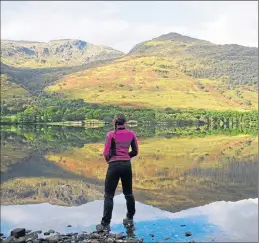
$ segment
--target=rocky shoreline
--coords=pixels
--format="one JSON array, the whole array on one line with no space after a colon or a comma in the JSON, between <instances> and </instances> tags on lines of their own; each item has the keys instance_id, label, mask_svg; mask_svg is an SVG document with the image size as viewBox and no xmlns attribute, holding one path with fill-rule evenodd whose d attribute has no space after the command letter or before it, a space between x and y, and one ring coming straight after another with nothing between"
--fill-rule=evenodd
<instances>
[{"instance_id":1,"label":"rocky shoreline","mask_svg":"<svg viewBox=\"0 0 259 243\"><path fill-rule=\"evenodd\" d=\"M122 233L117 234L113 234L104 231L100 232L95 231L90 233L85 232L79 233L73 233L61 234L52 230L43 233L41 230L33 232L24 228L18 228L13 230L12 229L10 236L6 237L1 233L0 242L7 243L139 243L143 242L143 239L137 239L134 234L133 229L127 228L127 235L123 235ZM67 227L71 227L70 225Z\"/></svg>"},{"instance_id":2,"label":"rocky shoreline","mask_svg":"<svg viewBox=\"0 0 259 243\"><path fill-rule=\"evenodd\" d=\"M126 231L126 235L122 234L124 233L113 234L107 231L96 231L89 233L84 231L80 233L70 233L62 234L51 229L51 230L44 232L40 231L42 230L36 231L27 230L24 228L17 228L11 231L10 236L6 237L0 232L0 243L142 243L144 240L144 238L137 239L134 232L135 229L134 226L124 225ZM185 235L187 238L193 234L190 232L186 232ZM168 237L163 240L170 242L171 238ZM148 234L153 238L155 234ZM196 243L192 241L188 243ZM66 226L71 228L71 225ZM181 225L182 228L186 225Z\"/></svg>"}]
</instances>

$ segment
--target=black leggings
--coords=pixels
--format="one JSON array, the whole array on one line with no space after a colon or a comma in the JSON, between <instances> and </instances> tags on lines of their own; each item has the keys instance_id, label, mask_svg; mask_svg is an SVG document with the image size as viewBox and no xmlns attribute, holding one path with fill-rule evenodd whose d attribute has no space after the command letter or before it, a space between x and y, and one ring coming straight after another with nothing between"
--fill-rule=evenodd
<instances>
[{"instance_id":1,"label":"black leggings","mask_svg":"<svg viewBox=\"0 0 259 243\"><path fill-rule=\"evenodd\" d=\"M125 196L127 208L127 217L132 220L135 213L135 201L132 190L132 173L131 162L129 161L113 161L115 162L110 162L107 172L105 182L104 210L102 220L102 224L106 225L110 224L112 216L113 204L113 199L119 180L120 179L121 179L123 191L124 196Z\"/></svg>"}]
</instances>

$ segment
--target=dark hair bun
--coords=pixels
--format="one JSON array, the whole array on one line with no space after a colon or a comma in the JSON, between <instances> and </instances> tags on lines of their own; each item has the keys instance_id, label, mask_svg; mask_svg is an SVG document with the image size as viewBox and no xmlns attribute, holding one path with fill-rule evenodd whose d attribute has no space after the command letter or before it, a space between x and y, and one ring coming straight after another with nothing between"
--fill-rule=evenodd
<instances>
[{"instance_id":1,"label":"dark hair bun","mask_svg":"<svg viewBox=\"0 0 259 243\"><path fill-rule=\"evenodd\" d=\"M120 118L116 120L116 124L119 125L123 125L125 123L125 119L122 119Z\"/></svg>"}]
</instances>

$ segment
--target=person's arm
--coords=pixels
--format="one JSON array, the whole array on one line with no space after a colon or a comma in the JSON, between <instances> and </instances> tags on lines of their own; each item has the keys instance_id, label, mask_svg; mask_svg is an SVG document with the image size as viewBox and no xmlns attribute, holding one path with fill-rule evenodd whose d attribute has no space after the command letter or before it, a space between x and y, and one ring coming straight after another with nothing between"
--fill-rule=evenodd
<instances>
[{"instance_id":1,"label":"person's arm","mask_svg":"<svg viewBox=\"0 0 259 243\"><path fill-rule=\"evenodd\" d=\"M133 138L131 142L131 149L132 149L129 153L130 158L137 156L139 151L137 138L134 132L133 133Z\"/></svg>"},{"instance_id":2,"label":"person's arm","mask_svg":"<svg viewBox=\"0 0 259 243\"><path fill-rule=\"evenodd\" d=\"M106 139L105 145L104 148L103 155L106 161L107 162L108 162L110 158L109 157L110 150L111 146L112 134L110 133L108 133Z\"/></svg>"}]
</instances>

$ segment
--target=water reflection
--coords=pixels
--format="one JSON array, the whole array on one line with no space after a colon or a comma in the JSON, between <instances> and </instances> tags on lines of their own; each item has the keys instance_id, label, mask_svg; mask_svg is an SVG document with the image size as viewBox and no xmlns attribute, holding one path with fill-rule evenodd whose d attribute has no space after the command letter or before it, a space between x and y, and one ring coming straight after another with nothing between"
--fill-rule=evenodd
<instances>
[{"instance_id":1,"label":"water reflection","mask_svg":"<svg viewBox=\"0 0 259 243\"><path fill-rule=\"evenodd\" d=\"M229 129L214 129L190 127L147 127L132 127L137 134L140 141L140 155L132 161L134 180L134 192L139 206L137 234L147 237L145 229L152 229L152 224L156 221L154 231L162 233L157 235L161 241L163 233L172 231L174 240L184 240L178 232L185 229L179 228L179 223L186 219L181 216L178 222L177 212L219 201L238 201L250 198L258 198L257 182L258 178L258 141L257 132L241 128ZM46 203L64 206L83 206L70 208L56 207L46 204L22 206L4 206L5 216L3 227L7 230L16 224L33 225L45 224L47 230L56 226L55 219L60 224L60 231L68 224L72 224L79 229L91 228L88 222L99 222L100 215L91 215L83 216L82 212L92 206L94 211L99 204L97 212L101 212L102 203L98 200L103 198L103 184L107 167L102 155L103 145L106 134L111 127L88 129L77 127L37 126L26 126L22 127L1 127L1 205L10 205ZM216 218L208 222L208 214L204 214L202 210L195 209L196 214L188 217L188 226L205 241L205 236L212 233L205 230L226 229L228 226L212 227ZM121 210L114 219L114 230L123 231L120 221L125 214L124 200ZM213 206L213 210L217 209L228 215L221 206L231 209L231 203L218 203ZM251 225L252 232L240 236L242 229L235 240L253 236L257 233ZM47 212L51 215L56 210L62 210L65 215L61 213L53 214L51 219L46 222L44 218ZM241 202L237 202L241 211L247 213L250 207ZM27 220L19 221L20 216L32 215L38 215L35 219L31 216ZM144 211L151 208L147 205L153 206L150 215ZM223 233L217 234L213 231L216 235L218 241ZM229 225L235 223L231 215ZM8 218L13 211L13 222ZM45 211L42 217L36 213ZM258 217L257 211L253 211L256 217ZM117 194L122 193L119 187ZM249 205L253 202L248 199ZM159 217L155 218L156 212ZM238 230L234 227L233 232ZM224 235L223 240L228 238Z\"/></svg>"},{"instance_id":2,"label":"water reflection","mask_svg":"<svg viewBox=\"0 0 259 243\"><path fill-rule=\"evenodd\" d=\"M176 213L161 210L158 208L137 202L136 207L137 213L135 219L135 233L138 238L144 238L147 242L152 240L150 234L154 234L153 241L173 241L177 242L194 241L213 241L217 242L222 241L239 241L252 242L257 240L258 236L258 199L248 199L236 202L215 202L201 207L193 208ZM66 207L47 204L6 206L2 206L1 211L1 228L6 234L15 227L22 226L34 230L41 229L46 230L53 229L61 233L76 231L93 231L95 224L99 223L101 216L103 204L103 200L98 200L76 207ZM125 215L125 201L124 196L120 195L115 197L115 204L112 222L112 232L127 232L121 223L122 219ZM191 232L192 236L187 238L184 233ZM72 225L72 228L67 228L68 223Z\"/></svg>"}]
</instances>

